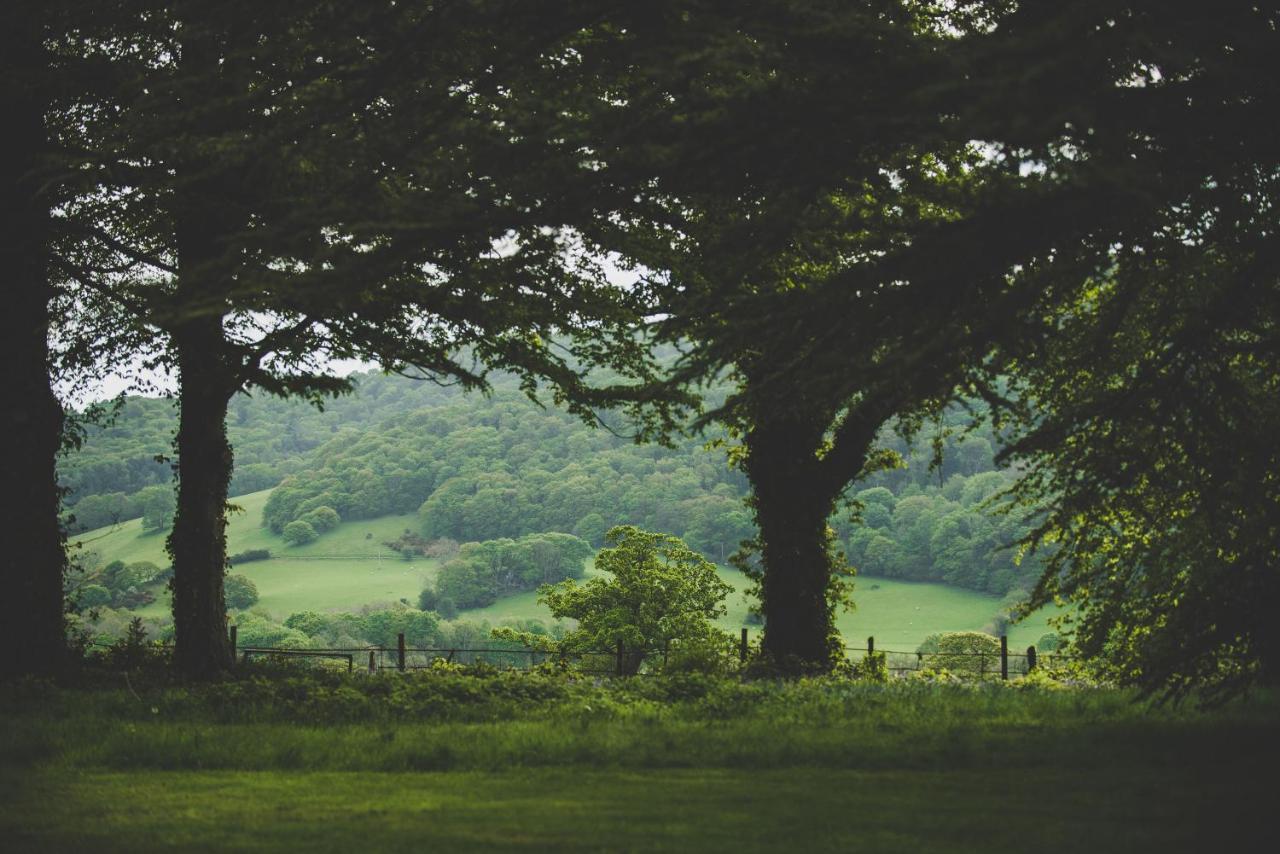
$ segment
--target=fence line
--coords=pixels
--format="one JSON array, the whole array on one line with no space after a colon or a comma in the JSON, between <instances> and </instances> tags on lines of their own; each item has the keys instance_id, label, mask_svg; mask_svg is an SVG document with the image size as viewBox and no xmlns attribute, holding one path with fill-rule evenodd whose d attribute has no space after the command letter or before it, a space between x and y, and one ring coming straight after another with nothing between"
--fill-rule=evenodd
<instances>
[{"instance_id":1,"label":"fence line","mask_svg":"<svg viewBox=\"0 0 1280 854\"><path fill-rule=\"evenodd\" d=\"M384 671L405 672L436 667L438 662L473 664L496 658L489 663L530 668L550 662L567 667L572 662L579 673L617 676L648 675L642 668L660 658L665 667L674 648L669 643L660 648L629 649L620 641L614 649L547 649L501 646L441 647L408 647L403 634L398 634L396 646L332 647L305 648L238 645L238 628L230 625L228 637L234 659L247 663L252 658L332 659L346 662L348 672L358 669L372 674ZM924 671L938 665L965 673L1009 679L1010 675L1023 676L1040 667L1052 667L1078 660L1074 657L1054 652L1040 652L1032 645L1023 652L1009 651L1007 636L1000 636L1000 652L877 649L874 637L868 637L866 646L844 646L844 658L852 664L880 657L886 670L898 674ZM748 629L743 628L736 645L739 662L746 664L750 651ZM90 646L112 648L118 645L91 641ZM963 663L972 658L978 659L976 668ZM172 648L166 642L158 646Z\"/></svg>"}]
</instances>

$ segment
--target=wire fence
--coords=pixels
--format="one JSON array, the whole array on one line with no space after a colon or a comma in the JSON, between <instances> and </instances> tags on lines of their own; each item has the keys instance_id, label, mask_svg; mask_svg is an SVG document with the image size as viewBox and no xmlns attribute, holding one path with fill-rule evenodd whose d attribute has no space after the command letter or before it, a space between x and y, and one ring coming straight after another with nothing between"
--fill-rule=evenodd
<instances>
[{"instance_id":1,"label":"wire fence","mask_svg":"<svg viewBox=\"0 0 1280 854\"><path fill-rule=\"evenodd\" d=\"M471 666L482 664L506 669L529 670L545 666L599 676L643 676L665 671L673 656L681 653L678 643L666 643L659 647L629 648L621 642L611 649L531 648L500 641L485 645L449 647L409 646L401 633L395 646L327 647L307 648L237 644L237 628L232 626L228 635L234 657L240 664L252 661L293 662L365 673L421 671L451 664ZM1053 673L1069 667L1078 659L1054 650L1038 651L1033 645L1022 652L1010 651L1006 636L999 637L999 651L920 648L915 651L877 648L872 636L865 646L844 646L844 657L847 664L869 670L882 668L894 677L927 672L945 672L955 677L1005 680L1023 677L1038 669ZM737 646L737 659L745 667L753 652L748 630L743 628ZM120 645L96 642L91 646L120 650Z\"/></svg>"}]
</instances>

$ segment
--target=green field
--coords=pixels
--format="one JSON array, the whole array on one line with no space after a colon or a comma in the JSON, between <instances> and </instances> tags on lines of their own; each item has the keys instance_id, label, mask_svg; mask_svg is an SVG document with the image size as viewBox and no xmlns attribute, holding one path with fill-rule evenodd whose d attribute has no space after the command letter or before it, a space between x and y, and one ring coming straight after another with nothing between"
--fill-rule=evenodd
<instances>
[{"instance_id":1,"label":"green field","mask_svg":"<svg viewBox=\"0 0 1280 854\"><path fill-rule=\"evenodd\" d=\"M534 676L387 675L321 683L229 684L196 691L134 681L130 690L61 690L29 685L0 693L0 835L6 851L208 851L635 850L955 852L1266 851L1270 774L1280 741L1274 696L1210 712L1148 705L1119 690L866 684L839 680L757 684L630 680L600 685Z\"/></svg>"},{"instance_id":2,"label":"green field","mask_svg":"<svg viewBox=\"0 0 1280 854\"><path fill-rule=\"evenodd\" d=\"M239 565L232 571L249 577L260 591L259 607L281 618L298 611L354 610L364 605L394 602L404 597L413 603L434 569L434 562L423 560L407 561L381 544L397 537L406 529L417 526L414 516L393 516L349 522L303 546L290 546L260 524L262 509L271 492L267 490L235 498L231 501L245 511L231 515L228 528L228 554L254 549L270 549L273 559ZM162 566L169 562L164 550L164 535L143 533L140 520L133 520L111 528L88 532L74 539L84 550L95 552L104 560L151 561ZM145 616L158 617L168 614L168 599L160 599L138 612Z\"/></svg>"},{"instance_id":3,"label":"green field","mask_svg":"<svg viewBox=\"0 0 1280 854\"><path fill-rule=\"evenodd\" d=\"M308 545L293 547L259 524L269 490L232 499L245 511L231 516L228 531L228 553L269 548L271 560L242 564L232 570L251 578L260 592L258 607L281 619L295 612L349 610L406 599L414 603L425 582L433 577L436 562L419 559L410 562L380 544L417 525L412 515L346 522ZM838 616L838 625L849 646L864 646L867 636L875 636L878 649L913 651L928 634L941 631L979 630L991 620L999 605L999 599L961 588L929 583L913 583L869 577L859 579L855 591L856 610ZM89 532L74 539L84 550L95 552L104 560L168 562L164 549L164 534L145 534L138 519L107 529ZM486 608L463 611L462 618L500 624L506 620L551 617L531 592L505 598ZM748 604L741 592L748 584L739 572L721 567L720 576L738 591L730 595L722 625L735 632L745 624ZM1048 614L1040 613L1010 630L1010 643L1015 650L1034 643L1048 630ZM151 618L168 614L168 600L160 598L138 612Z\"/></svg>"}]
</instances>

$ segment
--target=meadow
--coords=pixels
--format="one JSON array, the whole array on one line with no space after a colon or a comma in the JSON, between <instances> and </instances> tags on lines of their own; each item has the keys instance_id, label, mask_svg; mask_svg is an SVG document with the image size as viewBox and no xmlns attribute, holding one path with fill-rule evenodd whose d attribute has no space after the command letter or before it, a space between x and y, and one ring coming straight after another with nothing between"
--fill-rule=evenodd
<instances>
[{"instance_id":1,"label":"meadow","mask_svg":"<svg viewBox=\"0 0 1280 854\"><path fill-rule=\"evenodd\" d=\"M250 577L260 592L259 607L280 620L297 611L352 611L366 605L383 605L405 599L414 604L424 584L434 578L437 561L421 558L408 561L382 544L418 526L413 514L345 522L311 543L292 547L259 523L270 489L232 499L242 511L229 516L228 554L255 549L270 549L272 559L238 565L231 571ZM839 614L836 622L848 646L860 647L873 635L879 649L913 651L928 634L944 631L981 630L999 609L999 598L944 584L865 577L858 579L855 590L856 610ZM82 550L94 552L104 561L149 561L166 566L163 534L143 532L139 519L74 537ZM488 607L461 611L461 618L498 625L508 621L551 617L545 607L538 604L534 591L503 598ZM726 601L726 613L719 624L733 632L747 624L746 579L736 570L721 566L717 571L735 590ZM1024 649L1050 630L1049 613L1041 611L1009 630L1011 649ZM150 618L168 615L168 599L163 595L137 612Z\"/></svg>"},{"instance_id":2,"label":"meadow","mask_svg":"<svg viewBox=\"0 0 1280 854\"><path fill-rule=\"evenodd\" d=\"M307 850L624 850L1125 851L1262 850L1268 775L1280 744L1276 697L1265 694L1212 711L1152 705L1126 691L1039 683L962 685L905 681L882 685L831 679L782 683L671 677L608 681L602 684L555 675L445 672L373 677L242 675L236 681L198 688L177 688L136 674L129 690L112 687L62 689L35 683L7 688L0 697L0 834L10 851Z\"/></svg>"}]
</instances>

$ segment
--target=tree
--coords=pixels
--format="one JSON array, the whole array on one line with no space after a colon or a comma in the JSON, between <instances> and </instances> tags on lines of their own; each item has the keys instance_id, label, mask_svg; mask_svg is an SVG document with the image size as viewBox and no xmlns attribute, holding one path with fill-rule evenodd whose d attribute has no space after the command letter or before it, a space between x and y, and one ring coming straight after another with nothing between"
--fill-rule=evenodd
<instances>
[{"instance_id":1,"label":"tree","mask_svg":"<svg viewBox=\"0 0 1280 854\"><path fill-rule=\"evenodd\" d=\"M578 626L563 637L562 649L596 651L611 650L621 643L627 651L625 666L628 673L636 673L645 657L665 648L671 642L708 643L725 634L713 626L713 621L725 613L723 601L732 588L719 578L714 566L675 537L643 531L631 525L612 528L606 535L606 548L597 553L595 567L611 576L591 578L581 585L571 580L539 589L539 598L557 619L577 619Z\"/></svg>"},{"instance_id":2,"label":"tree","mask_svg":"<svg viewBox=\"0 0 1280 854\"><path fill-rule=\"evenodd\" d=\"M78 604L84 608L95 608L109 604L112 598L111 594L106 587L96 584L90 584L80 588L78 595Z\"/></svg>"},{"instance_id":3,"label":"tree","mask_svg":"<svg viewBox=\"0 0 1280 854\"><path fill-rule=\"evenodd\" d=\"M166 485L156 485L140 490L134 498L135 506L141 511L143 531L156 532L166 530L171 527L176 509L176 500L173 488Z\"/></svg>"},{"instance_id":4,"label":"tree","mask_svg":"<svg viewBox=\"0 0 1280 854\"><path fill-rule=\"evenodd\" d=\"M1057 197L1048 182L986 156L971 140L988 138L955 118L955 106L935 95L948 80L967 77L967 42L984 38L1003 7L953 6L944 14L931 4L767 3L721 18L691 16L688 30L662 34L661 54L680 49L682 38L716 44L667 76L633 59L638 72L617 100L642 115L660 141L649 147L607 149L607 156L655 171L654 189L620 216L618 230L595 229L601 243L647 269L661 270L659 337L683 350L673 381L704 382L727 373L738 387L698 423L721 422L743 443L736 457L749 481L763 559L764 650L781 667L797 671L831 667L839 646L828 602L838 570L828 545L828 519L851 483L895 461L876 447L884 424L894 418L909 435L936 413L1032 296L1009 285L1008 269L1046 252L1074 222L1081 199ZM775 117L761 130L759 116Z\"/></svg>"},{"instance_id":5,"label":"tree","mask_svg":"<svg viewBox=\"0 0 1280 854\"><path fill-rule=\"evenodd\" d=\"M314 528L307 521L297 520L285 526L282 533L285 542L293 546L299 546L307 544L317 539L318 535Z\"/></svg>"},{"instance_id":6,"label":"tree","mask_svg":"<svg viewBox=\"0 0 1280 854\"><path fill-rule=\"evenodd\" d=\"M600 270L581 260L562 231L566 222L599 205L598 174L553 126L566 112L548 101L546 54L562 50L575 21L528 10L526 21L480 6L450 12L419 4L369 4L356 13L302 0L286 11L253 3L126 5L109 33L76 30L72 39L118 68L119 108L63 125L69 144L92 153L113 183L68 208L96 261L64 265L64 273L145 345L154 363L175 370L181 381L178 451L179 495L169 546L175 565L174 608L178 665L192 677L216 674L231 663L223 628L224 508L232 460L224 422L231 396L246 388L315 397L344 390L348 383L314 368L321 356L373 358L390 368L485 389L487 367L504 367L520 373L531 396L540 377L555 387L552 396L590 419L592 406L654 397L626 384L594 390L584 380L590 366L603 361L643 386L650 374L630 330L637 298L608 284ZM562 329L568 348L547 343Z\"/></svg>"},{"instance_id":7,"label":"tree","mask_svg":"<svg viewBox=\"0 0 1280 854\"><path fill-rule=\"evenodd\" d=\"M324 533L337 527L341 522L340 516L332 507L320 506L304 515L301 520L311 526L317 534Z\"/></svg>"},{"instance_id":8,"label":"tree","mask_svg":"<svg viewBox=\"0 0 1280 854\"><path fill-rule=\"evenodd\" d=\"M994 636L979 632L947 632L929 636L916 651L923 656L922 665L927 668L976 675L999 673L1000 643Z\"/></svg>"},{"instance_id":9,"label":"tree","mask_svg":"<svg viewBox=\"0 0 1280 854\"><path fill-rule=\"evenodd\" d=\"M226 600L228 607L241 610L249 608L258 602L259 595L256 585L246 575L232 574L226 577L224 584L226 592Z\"/></svg>"},{"instance_id":10,"label":"tree","mask_svg":"<svg viewBox=\"0 0 1280 854\"><path fill-rule=\"evenodd\" d=\"M0 467L0 480L10 492L9 510L0 516L0 533L10 545L0 559L0 576L9 612L0 629L0 640L8 651L0 668L0 678L26 673L50 672L59 666L64 652L62 588L65 560L59 517L59 495L54 462L62 440L64 414L49 384L50 303L55 294L49 264L53 207L59 202L43 166L50 147L43 125L44 116L54 96L47 72L51 61L44 48L49 3L25 0L9 6L0 40L0 110L6 118L6 151L0 170L0 269L5 277L6 308L0 315L0 353L8 381L7 403L0 421L5 448Z\"/></svg>"},{"instance_id":11,"label":"tree","mask_svg":"<svg viewBox=\"0 0 1280 854\"><path fill-rule=\"evenodd\" d=\"M1280 429L1277 346L1280 271L1274 233L1279 161L1269 120L1280 102L1272 75L1259 75L1280 46L1280 20L1274 6L1235 2L1207 8L1126 1L1061 10L1027 8L1007 22L996 42L1010 51L988 66L993 87L1014 74L1012 48L1044 50L1034 76L1057 89L1056 119L1036 111L999 109L1017 118L1020 145L1036 139L1038 160L1057 172L1065 144L1071 161L1088 167L1061 172L1071 182L1113 180L1115 199L1140 197L1147 202L1120 224L1092 212L1090 238L1064 242L1053 258L1018 271L1018 277L1043 297L991 360L990 395L1011 429L1001 453L1024 473L1010 498L1043 514L1025 544L1046 551L1045 569L1027 607L1061 597L1075 603L1074 647L1111 677L1167 698L1226 699L1258 683L1280 680L1280 637L1274 616L1280 605L1280 513L1275 436ZM999 378L1013 379L1007 394L997 393Z\"/></svg>"}]
</instances>

